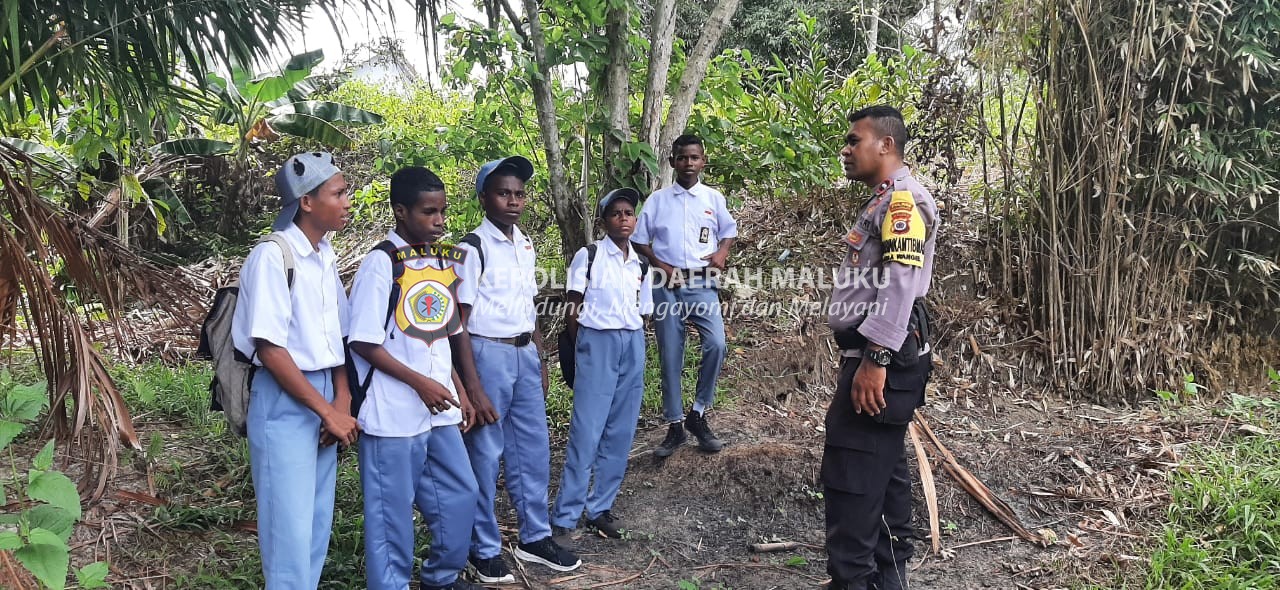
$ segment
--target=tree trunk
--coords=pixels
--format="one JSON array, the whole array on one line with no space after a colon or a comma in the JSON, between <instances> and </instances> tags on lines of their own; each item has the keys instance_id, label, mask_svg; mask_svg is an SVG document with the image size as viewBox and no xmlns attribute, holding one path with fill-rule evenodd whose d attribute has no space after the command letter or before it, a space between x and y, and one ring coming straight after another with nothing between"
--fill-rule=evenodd
<instances>
[{"instance_id":1,"label":"tree trunk","mask_svg":"<svg viewBox=\"0 0 1280 590\"><path fill-rule=\"evenodd\" d=\"M666 92L674 39L675 21L675 0L656 0L650 30L650 51L642 113L639 140L648 143L653 149L661 166L667 159L669 146L659 144L662 116L662 109ZM650 192L662 187L658 176L651 176L650 181Z\"/></svg>"},{"instance_id":2,"label":"tree trunk","mask_svg":"<svg viewBox=\"0 0 1280 590\"><path fill-rule=\"evenodd\" d=\"M870 0L872 5L868 14L869 23L867 41L867 55L878 54L878 42L880 23L880 6L878 0Z\"/></svg>"},{"instance_id":3,"label":"tree trunk","mask_svg":"<svg viewBox=\"0 0 1280 590\"><path fill-rule=\"evenodd\" d=\"M698 42L690 56L661 132L659 140L662 146L669 146L685 129L699 88L707 70L710 61L723 33L737 9L740 0L719 0L709 16ZM667 158L660 158L657 185L661 186L670 183L672 168Z\"/></svg>"},{"instance_id":4,"label":"tree trunk","mask_svg":"<svg viewBox=\"0 0 1280 590\"><path fill-rule=\"evenodd\" d=\"M569 185L565 161L561 145L557 114L552 87L552 74L548 65L546 43L539 17L537 0L523 0L523 6L529 25L528 37L537 71L537 75L530 77L540 130L543 141L550 183L550 187L554 216L561 233L562 249L565 260L570 260L574 254L588 243L588 230L586 224L586 210L583 200ZM513 20L513 25L519 30L521 23Z\"/></svg>"},{"instance_id":5,"label":"tree trunk","mask_svg":"<svg viewBox=\"0 0 1280 590\"><path fill-rule=\"evenodd\" d=\"M629 142L631 138L629 97L630 93L629 77L631 62L628 42L629 34L629 3L617 2L610 7L606 16L606 38L611 40L607 55L608 63L604 88L607 130L603 138L604 190L622 187L631 170L618 168L617 157L624 142ZM583 199L589 201L591 196L584 194Z\"/></svg>"}]
</instances>

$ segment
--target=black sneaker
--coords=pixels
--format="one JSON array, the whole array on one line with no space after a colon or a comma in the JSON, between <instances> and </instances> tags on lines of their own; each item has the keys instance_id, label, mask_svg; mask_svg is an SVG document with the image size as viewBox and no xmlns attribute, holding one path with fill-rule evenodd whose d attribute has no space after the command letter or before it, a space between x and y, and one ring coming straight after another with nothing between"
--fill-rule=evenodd
<instances>
[{"instance_id":1,"label":"black sneaker","mask_svg":"<svg viewBox=\"0 0 1280 590\"><path fill-rule=\"evenodd\" d=\"M469 558L468 569L476 580L483 584L502 584L515 582L514 576L502 557L499 555L492 558L484 559L473 556Z\"/></svg>"},{"instance_id":2,"label":"black sneaker","mask_svg":"<svg viewBox=\"0 0 1280 590\"><path fill-rule=\"evenodd\" d=\"M576 529L552 525L552 540L558 545L565 548L573 549L574 539L577 533Z\"/></svg>"},{"instance_id":3,"label":"black sneaker","mask_svg":"<svg viewBox=\"0 0 1280 590\"><path fill-rule=\"evenodd\" d=\"M595 518L586 520L587 525L596 529L602 537L617 539L622 538L622 530L625 528L623 522L612 515L611 511L605 511Z\"/></svg>"},{"instance_id":4,"label":"black sneaker","mask_svg":"<svg viewBox=\"0 0 1280 590\"><path fill-rule=\"evenodd\" d=\"M708 426L703 414L695 411L691 411L686 418L683 426L698 439L700 450L711 453L718 452L723 448L723 444L715 435Z\"/></svg>"},{"instance_id":5,"label":"black sneaker","mask_svg":"<svg viewBox=\"0 0 1280 590\"><path fill-rule=\"evenodd\" d=\"M667 435L659 446L654 452L655 456L662 458L668 457L672 455L678 447L682 445L687 439L684 429L680 423L674 423L669 426Z\"/></svg>"},{"instance_id":6,"label":"black sneaker","mask_svg":"<svg viewBox=\"0 0 1280 590\"><path fill-rule=\"evenodd\" d=\"M549 536L541 540L530 543L522 543L517 546L514 552L515 556L522 561L541 564L559 572L568 572L577 569L581 564L581 560L573 553L560 546Z\"/></svg>"}]
</instances>

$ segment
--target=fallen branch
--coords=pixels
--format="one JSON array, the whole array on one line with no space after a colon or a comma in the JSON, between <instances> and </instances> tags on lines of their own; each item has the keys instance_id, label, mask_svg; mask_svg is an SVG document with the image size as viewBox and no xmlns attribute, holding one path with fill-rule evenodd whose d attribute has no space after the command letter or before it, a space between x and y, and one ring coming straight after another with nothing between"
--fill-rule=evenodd
<instances>
[{"instance_id":1,"label":"fallen branch","mask_svg":"<svg viewBox=\"0 0 1280 590\"><path fill-rule=\"evenodd\" d=\"M920 438L919 428L913 421L908 428L917 459L921 485L925 498L929 517L931 546L934 556L941 551L940 536L940 523L936 487L932 469Z\"/></svg>"},{"instance_id":2,"label":"fallen branch","mask_svg":"<svg viewBox=\"0 0 1280 590\"><path fill-rule=\"evenodd\" d=\"M557 585L561 584L588 576L590 574L584 573L577 574L555 578L549 581L549 585Z\"/></svg>"},{"instance_id":3,"label":"fallen branch","mask_svg":"<svg viewBox=\"0 0 1280 590\"><path fill-rule=\"evenodd\" d=\"M756 543L749 546L750 551L754 553L762 553L786 551L802 548L823 549L823 547L804 543L787 541L789 542Z\"/></svg>"},{"instance_id":4,"label":"fallen branch","mask_svg":"<svg viewBox=\"0 0 1280 590\"><path fill-rule=\"evenodd\" d=\"M1010 507L969 471L961 465L954 456L936 436L921 412L916 412L914 422L925 434L942 458L944 468L960 486L1001 522L1020 537L1027 541L1043 545L1043 539L1028 530L1018 519Z\"/></svg>"},{"instance_id":5,"label":"fallen branch","mask_svg":"<svg viewBox=\"0 0 1280 590\"><path fill-rule=\"evenodd\" d=\"M1017 540L1019 536L1005 536L1007 537L1002 537L984 540L965 543L949 547L949 549L953 551L959 549L974 546L1000 542Z\"/></svg>"}]
</instances>

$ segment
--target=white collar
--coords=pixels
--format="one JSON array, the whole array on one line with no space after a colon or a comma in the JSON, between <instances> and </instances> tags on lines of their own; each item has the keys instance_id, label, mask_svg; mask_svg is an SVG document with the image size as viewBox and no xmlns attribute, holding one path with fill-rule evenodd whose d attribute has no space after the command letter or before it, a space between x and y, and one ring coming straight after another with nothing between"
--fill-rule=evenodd
<instances>
[{"instance_id":1,"label":"white collar","mask_svg":"<svg viewBox=\"0 0 1280 590\"><path fill-rule=\"evenodd\" d=\"M512 225L512 235L510 239L500 230L499 230L486 215L482 221L481 225L476 229L477 233L487 233L493 239L499 241L509 241L513 243L522 243L528 239L525 236L516 225Z\"/></svg>"},{"instance_id":2,"label":"white collar","mask_svg":"<svg viewBox=\"0 0 1280 590\"><path fill-rule=\"evenodd\" d=\"M605 251L609 255L621 258L624 265L630 261L638 259L638 254L634 247L629 247L628 251L625 255L619 247L607 235L598 242Z\"/></svg>"},{"instance_id":3,"label":"white collar","mask_svg":"<svg viewBox=\"0 0 1280 590\"><path fill-rule=\"evenodd\" d=\"M327 237L323 237L314 248L310 241L302 230L294 223L290 223L288 227L280 231L287 241L294 249L297 256L304 258L313 254L318 253L330 248L330 245Z\"/></svg>"}]
</instances>

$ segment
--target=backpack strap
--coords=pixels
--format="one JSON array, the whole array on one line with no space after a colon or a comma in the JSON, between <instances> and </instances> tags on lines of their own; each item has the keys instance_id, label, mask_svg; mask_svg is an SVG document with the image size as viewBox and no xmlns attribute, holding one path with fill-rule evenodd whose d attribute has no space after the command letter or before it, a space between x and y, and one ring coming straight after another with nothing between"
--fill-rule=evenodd
<instances>
[{"instance_id":1,"label":"backpack strap","mask_svg":"<svg viewBox=\"0 0 1280 590\"><path fill-rule=\"evenodd\" d=\"M294 282L295 274L295 259L293 249L282 232L273 232L260 238L258 243L269 242L275 243L281 250L288 288L291 290Z\"/></svg>"},{"instance_id":2,"label":"backpack strap","mask_svg":"<svg viewBox=\"0 0 1280 590\"><path fill-rule=\"evenodd\" d=\"M481 246L482 241L479 235L473 232L472 232L465 235L460 241L460 243L469 245L475 250L478 256L480 264L480 277L484 273L486 264L484 251Z\"/></svg>"},{"instance_id":3,"label":"backpack strap","mask_svg":"<svg viewBox=\"0 0 1280 590\"><path fill-rule=\"evenodd\" d=\"M587 253L586 282L583 289L584 299L586 291L590 284L592 270L598 249L598 244L592 243L586 246Z\"/></svg>"},{"instance_id":4,"label":"backpack strap","mask_svg":"<svg viewBox=\"0 0 1280 590\"><path fill-rule=\"evenodd\" d=\"M399 278L403 275L405 267L403 259L397 253L398 248L389 240L383 240L370 251L383 251L390 259L392 264L391 285L388 298L387 309L384 321L384 332L385 332L394 314L395 307L400 297L401 289ZM360 382L360 391L366 393L376 370L371 363L368 372Z\"/></svg>"},{"instance_id":5,"label":"backpack strap","mask_svg":"<svg viewBox=\"0 0 1280 590\"><path fill-rule=\"evenodd\" d=\"M296 264L292 246L288 242L282 232L274 231L258 239L258 243L270 242L276 244L281 252L288 290L292 291L294 281ZM248 363L252 367L251 371L257 370L253 362L256 358L256 347L251 356L246 359L240 359L244 356L239 350L233 347L234 353L238 359ZM252 371L249 379L252 381Z\"/></svg>"}]
</instances>

